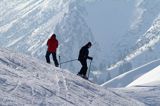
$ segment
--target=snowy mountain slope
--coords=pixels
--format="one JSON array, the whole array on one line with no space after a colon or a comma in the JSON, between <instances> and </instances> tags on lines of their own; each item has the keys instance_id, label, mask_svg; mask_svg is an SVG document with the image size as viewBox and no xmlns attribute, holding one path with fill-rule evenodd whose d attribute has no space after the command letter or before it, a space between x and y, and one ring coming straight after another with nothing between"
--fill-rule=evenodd
<instances>
[{"instance_id":1,"label":"snowy mountain slope","mask_svg":"<svg viewBox=\"0 0 160 106\"><path fill-rule=\"evenodd\" d=\"M160 57L159 53L160 51L159 47L160 37L160 18L159 14L160 6L159 7L160 2L159 0L151 1L143 0L137 4L138 9L139 13L141 9L141 13L137 19L137 21L134 21L134 28L132 25L131 31L123 38L127 40L122 40L122 43L119 44L119 49L123 49L119 52L122 53L122 54L119 61L118 61L114 64L113 64L106 70L113 70L109 72L111 72L111 76L112 78L120 74L135 68L148 62L152 61ZM134 43L130 43L133 41L134 39ZM131 38L132 40L130 41L129 39Z\"/></svg>"},{"instance_id":2,"label":"snowy mountain slope","mask_svg":"<svg viewBox=\"0 0 160 106\"><path fill-rule=\"evenodd\" d=\"M140 71L145 70L145 71L152 67L153 65L154 64L159 66L155 68L154 69L147 72L138 78L136 79L124 88L112 89L115 92L119 93L119 94L128 96L144 103L145 105L150 106L159 106L160 104L160 100L159 102L160 94L159 96L160 90L160 66L156 63L160 60L153 62L152 62L149 64L144 66L137 70ZM127 79L122 79L126 81L122 81L120 78L119 83L120 81L119 86L120 84L121 83L123 85L121 82L127 82L131 78L133 77L131 76L128 77L128 79L125 75L124 77ZM135 73L134 72L135 76L134 74L133 76L137 77ZM113 83L115 83L114 80ZM133 74L132 71L131 73Z\"/></svg>"},{"instance_id":3,"label":"snowy mountain slope","mask_svg":"<svg viewBox=\"0 0 160 106\"><path fill-rule=\"evenodd\" d=\"M159 66L150 71L142 76L131 83L126 87L130 87L133 86L142 85L148 83L156 82L160 81L159 77L160 79L160 64Z\"/></svg>"},{"instance_id":4,"label":"snowy mountain slope","mask_svg":"<svg viewBox=\"0 0 160 106\"><path fill-rule=\"evenodd\" d=\"M158 82L153 82L148 84L144 84L129 88L125 89L127 88L122 89L124 88L119 89L115 89L114 91L120 93L120 94L129 96L133 98L146 104L146 106L159 106L160 104L160 100L159 102L160 98L159 100L160 96L159 94L160 92L160 81L156 81Z\"/></svg>"},{"instance_id":5,"label":"snowy mountain slope","mask_svg":"<svg viewBox=\"0 0 160 106\"><path fill-rule=\"evenodd\" d=\"M100 68L101 72L97 72L97 73L101 73L100 75L96 75L98 80L99 79L100 79L102 84L105 80L108 80L137 67L154 60L160 57L159 52L160 52L159 45L160 40L159 39L159 19L160 1L158 0L150 1L152 0L117 0L119 1L113 0L100 0L102 1L98 1L92 5L87 7L89 13L88 20L87 19L89 26L90 26L95 37L101 47L101 51L98 52L101 56L107 67L102 71ZM99 53L102 52L101 54Z\"/></svg>"},{"instance_id":6,"label":"snowy mountain slope","mask_svg":"<svg viewBox=\"0 0 160 106\"><path fill-rule=\"evenodd\" d=\"M72 59L77 58L79 50L80 47L89 41L94 42L95 42L94 38L92 35L92 33L83 18L83 16L85 13L83 6L82 7L83 2L89 2L86 0L87 1L75 0L25 0L21 1L13 0L12 1L8 0L7 0L0 1L2 11L0 17L0 43L1 47L5 47L24 53L43 59L47 49L46 44L47 39L51 36L52 32L57 34L57 38L59 41L60 47L59 45L58 53L61 57L62 61L66 61ZM63 65L63 67L74 70L80 70L75 68L78 65L70 63L72 64L69 64ZM96 55L96 49L99 47L95 47L93 50L94 52L95 57ZM71 66L73 67L68 67Z\"/></svg>"},{"instance_id":7,"label":"snowy mountain slope","mask_svg":"<svg viewBox=\"0 0 160 106\"><path fill-rule=\"evenodd\" d=\"M112 79L103 84L102 85L102 86L107 88L108 87L125 87L132 83L132 82L136 81L136 82L140 80L136 80L140 78L141 80L141 77L144 78L143 75L147 73L147 74L151 72L152 74L152 71L151 70L158 66L160 65L160 60L156 60L154 61L153 61L149 63L137 68L132 70L120 75L119 76ZM146 80L148 81L151 77ZM151 79L150 81L152 81Z\"/></svg>"},{"instance_id":8,"label":"snowy mountain slope","mask_svg":"<svg viewBox=\"0 0 160 106\"><path fill-rule=\"evenodd\" d=\"M44 60L46 49L46 41L54 31L57 35L60 45L57 54L61 56L61 62L77 58L78 54L79 48L87 42L91 40L94 44L90 51L90 55L94 57L91 76L94 80L98 79L98 83L102 83L136 67L159 58L160 47L159 44L159 19L160 1L158 0L150 1L152 0L138 0L134 1L122 0L117 1L113 0L108 1L104 0L38 0L25 0L21 1L13 0L0 0L0 7L1 10L0 15L0 43L1 47L6 47L16 51L22 52ZM126 18L125 15L129 17L124 21L125 25L125 30L121 31L114 30L114 27L119 27L123 26L120 23L122 17L116 17L115 23L114 20L110 21L112 17L108 18L104 18L103 24L108 24L108 28L104 27L105 31L109 30L113 32L115 35L103 33L100 39L104 42L109 42L108 46L104 45L101 49L99 46L104 44L100 41L94 38L99 38L101 34L95 34L88 24L85 19L87 14L84 3L85 4L91 1L96 1L104 3L104 7L107 7L105 3L112 6L110 7L123 8L120 13L125 13L124 17ZM70 62L72 63L63 64L63 68L69 69L75 73L79 71L80 67L78 62ZM92 21L91 25L96 25L100 21L96 18L102 15L95 15L96 22ZM106 12L111 15L115 17L114 12L115 10L112 8ZM105 52L101 54L102 50L107 50L107 53ZM102 7L97 5L95 9ZM109 68L113 70L108 73ZM134 19L130 21L130 17ZM93 73L101 73L98 75ZM104 13L107 8L104 8ZM125 33L126 30L129 31ZM126 34L124 34L123 36L122 32Z\"/></svg>"},{"instance_id":9,"label":"snowy mountain slope","mask_svg":"<svg viewBox=\"0 0 160 106\"><path fill-rule=\"evenodd\" d=\"M37 106L73 106L98 106L96 105L103 106L109 105L116 106L143 106L144 104L133 99L129 98L126 96L120 95L111 90L110 89L106 90L79 77L68 72L68 71L57 68L54 67L36 59L29 56L25 56L8 50L0 49L0 105L7 105L18 106L22 105Z\"/></svg>"},{"instance_id":10,"label":"snowy mountain slope","mask_svg":"<svg viewBox=\"0 0 160 106\"><path fill-rule=\"evenodd\" d=\"M153 62L138 69L138 71L142 71L143 70L145 71L149 69L154 65L152 64L158 65L158 67L154 68L154 69L147 72L142 75L138 78L137 79L137 74L135 74L135 72L138 73L135 70L134 75L133 74L133 72L129 72L134 76L131 76L128 71L127 75L125 77L124 73L121 77L123 76L124 78L125 79L119 77L119 83L116 84L119 85L124 85L123 82L127 85L128 86L124 88L112 89L115 92L119 93L119 94L128 96L144 103L145 105L150 106L159 106L160 104L160 100L159 102L160 94L159 96L160 90L160 66L156 63L160 60ZM134 81L130 83L130 79L132 79L132 78L136 79ZM113 80L114 85L116 81ZM129 85L126 84L127 81ZM128 77L126 77L127 76L128 74ZM121 80L123 79L123 81Z\"/></svg>"}]
</instances>

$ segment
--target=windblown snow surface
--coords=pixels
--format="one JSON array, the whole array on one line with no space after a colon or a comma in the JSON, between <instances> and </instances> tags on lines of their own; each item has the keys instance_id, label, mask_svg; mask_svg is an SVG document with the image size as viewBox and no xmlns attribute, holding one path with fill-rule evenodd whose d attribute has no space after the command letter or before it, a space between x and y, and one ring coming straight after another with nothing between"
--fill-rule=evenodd
<instances>
[{"instance_id":1,"label":"windblown snow surface","mask_svg":"<svg viewBox=\"0 0 160 106\"><path fill-rule=\"evenodd\" d=\"M66 70L61 69L53 67L53 66L42 62L32 57L16 53L8 50L0 49L0 105L3 106L143 106L144 104L127 96L120 95L109 89L106 90L101 87L79 77L79 76L71 74L71 73Z\"/></svg>"}]
</instances>

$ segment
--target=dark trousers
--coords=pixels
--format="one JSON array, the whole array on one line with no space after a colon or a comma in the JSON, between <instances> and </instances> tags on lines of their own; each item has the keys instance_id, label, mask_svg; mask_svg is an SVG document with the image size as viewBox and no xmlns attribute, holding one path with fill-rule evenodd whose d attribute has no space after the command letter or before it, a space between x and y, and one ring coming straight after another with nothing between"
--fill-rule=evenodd
<instances>
[{"instance_id":1,"label":"dark trousers","mask_svg":"<svg viewBox=\"0 0 160 106\"><path fill-rule=\"evenodd\" d=\"M88 69L87 64L87 60L79 60L82 66L79 73L78 74L86 76L87 70Z\"/></svg>"},{"instance_id":2,"label":"dark trousers","mask_svg":"<svg viewBox=\"0 0 160 106\"><path fill-rule=\"evenodd\" d=\"M50 54L52 54L53 60L56 67L60 66L59 65L58 60L57 62L56 52L51 52L47 51L46 54L45 58L46 56L46 62L49 63L50 63Z\"/></svg>"}]
</instances>

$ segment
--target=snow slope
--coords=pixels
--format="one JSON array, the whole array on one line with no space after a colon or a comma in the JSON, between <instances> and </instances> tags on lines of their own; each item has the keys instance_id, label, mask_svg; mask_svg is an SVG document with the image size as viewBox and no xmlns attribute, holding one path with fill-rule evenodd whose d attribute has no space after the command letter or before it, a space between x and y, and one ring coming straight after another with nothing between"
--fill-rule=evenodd
<instances>
[{"instance_id":1,"label":"snow slope","mask_svg":"<svg viewBox=\"0 0 160 106\"><path fill-rule=\"evenodd\" d=\"M160 99L160 78L160 69L159 60L156 60L156 61L149 63L141 67L130 72L128 72L114 79L114 80L108 83L108 86L112 86L117 87L119 86L123 88L113 89L112 89L113 91L122 95L125 95L135 99L144 103L145 105L150 106L159 106L160 104L159 97ZM107 83L106 82L106 86L104 85L106 87L107 87ZM158 67L154 68L153 67L157 66ZM139 76L141 72L141 74L143 75ZM118 84L118 79L119 77L119 82ZM122 87L124 86L125 88ZM153 69L151 69L152 67ZM150 69L152 70L149 70ZM125 87L126 86L128 87Z\"/></svg>"},{"instance_id":2,"label":"snow slope","mask_svg":"<svg viewBox=\"0 0 160 106\"><path fill-rule=\"evenodd\" d=\"M126 89L127 88L115 89L114 91L120 94L125 95L126 95L135 99L144 103L145 103L146 106L159 106L160 104L160 81L156 82L158 81L147 84L144 84L133 87L129 87Z\"/></svg>"},{"instance_id":3,"label":"snow slope","mask_svg":"<svg viewBox=\"0 0 160 106\"><path fill-rule=\"evenodd\" d=\"M130 87L132 84L131 85L132 81L134 85L134 81L139 82L141 84L145 83L149 83L151 81L157 81L158 78L156 77L156 79L155 80L151 80L151 78L157 76L158 75L153 75L155 74L154 70L152 71L150 71L160 65L160 60L158 60L160 59L156 60L142 66L132 70L120 75L119 76L112 79L108 81L101 85L107 88L108 87L125 87L129 85L130 84L131 84ZM148 77L146 80L145 74L149 75L148 76ZM156 69L157 71L155 72L158 72L158 69ZM138 80L139 79L141 80Z\"/></svg>"},{"instance_id":4,"label":"snow slope","mask_svg":"<svg viewBox=\"0 0 160 106\"><path fill-rule=\"evenodd\" d=\"M0 49L0 105L4 105L21 106L23 105L28 106L144 106L144 104L126 96L120 95L111 90L110 89L106 90L99 86L91 83L77 76L70 73L66 70L61 70L63 69L56 68L51 65L45 63L32 57L16 53L8 50Z\"/></svg>"},{"instance_id":5,"label":"snow slope","mask_svg":"<svg viewBox=\"0 0 160 106\"><path fill-rule=\"evenodd\" d=\"M126 87L141 85L148 83L150 83L160 81L160 64L159 66L150 71L142 76L131 83Z\"/></svg>"}]
</instances>

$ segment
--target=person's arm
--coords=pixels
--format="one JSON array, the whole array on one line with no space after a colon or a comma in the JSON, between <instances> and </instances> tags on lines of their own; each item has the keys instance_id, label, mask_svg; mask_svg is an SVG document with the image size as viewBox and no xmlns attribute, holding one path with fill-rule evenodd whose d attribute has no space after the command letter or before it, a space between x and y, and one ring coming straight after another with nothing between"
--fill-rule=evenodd
<instances>
[{"instance_id":1,"label":"person's arm","mask_svg":"<svg viewBox=\"0 0 160 106\"><path fill-rule=\"evenodd\" d=\"M91 60L93 60L93 57L88 56L87 58Z\"/></svg>"}]
</instances>

